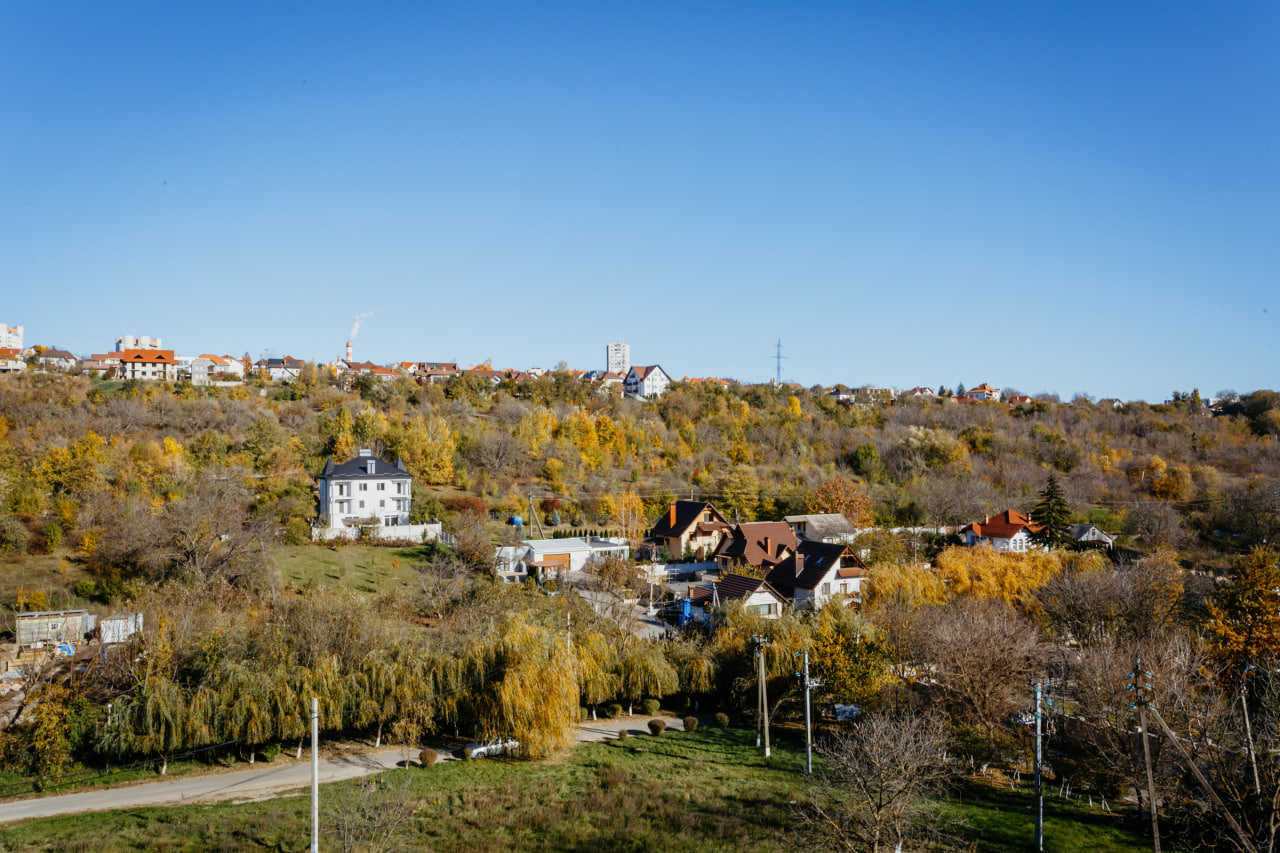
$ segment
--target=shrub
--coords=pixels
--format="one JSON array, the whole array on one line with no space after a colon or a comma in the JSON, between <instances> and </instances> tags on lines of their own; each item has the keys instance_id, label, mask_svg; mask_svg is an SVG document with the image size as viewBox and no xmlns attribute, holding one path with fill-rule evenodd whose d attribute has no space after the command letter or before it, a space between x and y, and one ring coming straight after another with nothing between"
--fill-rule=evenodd
<instances>
[{"instance_id":1,"label":"shrub","mask_svg":"<svg viewBox=\"0 0 1280 853\"><path fill-rule=\"evenodd\" d=\"M543 585L544 589L548 592L552 592L553 593L557 591L557 586L554 580L548 579L550 580L545 581Z\"/></svg>"},{"instance_id":2,"label":"shrub","mask_svg":"<svg viewBox=\"0 0 1280 853\"><path fill-rule=\"evenodd\" d=\"M298 546L310 543L312 539L311 529L305 520L299 517L294 517L287 522L284 528L283 540L287 545Z\"/></svg>"},{"instance_id":3,"label":"shrub","mask_svg":"<svg viewBox=\"0 0 1280 853\"><path fill-rule=\"evenodd\" d=\"M0 553L26 553L30 543L31 535L28 529L16 518L7 515L0 518Z\"/></svg>"},{"instance_id":4,"label":"shrub","mask_svg":"<svg viewBox=\"0 0 1280 853\"><path fill-rule=\"evenodd\" d=\"M683 718L684 731L689 732L695 732L698 726L698 719L694 716L690 715Z\"/></svg>"},{"instance_id":5,"label":"shrub","mask_svg":"<svg viewBox=\"0 0 1280 853\"><path fill-rule=\"evenodd\" d=\"M471 747L464 748L463 754L464 758L470 760L473 756L473 751Z\"/></svg>"},{"instance_id":6,"label":"shrub","mask_svg":"<svg viewBox=\"0 0 1280 853\"><path fill-rule=\"evenodd\" d=\"M45 528L44 532L45 544L45 552L49 554L54 553L59 546L63 537L63 533L61 525L56 522L50 522Z\"/></svg>"},{"instance_id":7,"label":"shrub","mask_svg":"<svg viewBox=\"0 0 1280 853\"><path fill-rule=\"evenodd\" d=\"M280 754L282 750L280 743L273 743L265 746L260 752L265 762L273 762Z\"/></svg>"},{"instance_id":8,"label":"shrub","mask_svg":"<svg viewBox=\"0 0 1280 853\"><path fill-rule=\"evenodd\" d=\"M74 589L76 596L85 599L89 599L93 598L97 591L96 584L93 580L86 579L77 582Z\"/></svg>"},{"instance_id":9,"label":"shrub","mask_svg":"<svg viewBox=\"0 0 1280 853\"><path fill-rule=\"evenodd\" d=\"M620 729L617 734L617 740L625 740L629 735L627 729Z\"/></svg>"},{"instance_id":10,"label":"shrub","mask_svg":"<svg viewBox=\"0 0 1280 853\"><path fill-rule=\"evenodd\" d=\"M652 698L643 700L642 705L643 713L647 716L652 716L658 713L660 706L659 700Z\"/></svg>"},{"instance_id":11,"label":"shrub","mask_svg":"<svg viewBox=\"0 0 1280 853\"><path fill-rule=\"evenodd\" d=\"M649 720L647 725L651 733L654 737L659 737L666 728L666 721L659 718Z\"/></svg>"},{"instance_id":12,"label":"shrub","mask_svg":"<svg viewBox=\"0 0 1280 853\"><path fill-rule=\"evenodd\" d=\"M579 717L580 721L586 721L589 717L590 713L588 708L584 707L579 707Z\"/></svg>"},{"instance_id":13,"label":"shrub","mask_svg":"<svg viewBox=\"0 0 1280 853\"><path fill-rule=\"evenodd\" d=\"M421 767L426 768L432 766L438 759L438 753L432 749L424 749L420 751L418 759Z\"/></svg>"},{"instance_id":14,"label":"shrub","mask_svg":"<svg viewBox=\"0 0 1280 853\"><path fill-rule=\"evenodd\" d=\"M613 719L621 715L623 709L621 705L617 703L612 703L604 707L602 712L607 719Z\"/></svg>"},{"instance_id":15,"label":"shrub","mask_svg":"<svg viewBox=\"0 0 1280 853\"><path fill-rule=\"evenodd\" d=\"M716 726L721 729L726 729L729 724L729 719L728 715L722 712L715 713L714 719Z\"/></svg>"}]
</instances>

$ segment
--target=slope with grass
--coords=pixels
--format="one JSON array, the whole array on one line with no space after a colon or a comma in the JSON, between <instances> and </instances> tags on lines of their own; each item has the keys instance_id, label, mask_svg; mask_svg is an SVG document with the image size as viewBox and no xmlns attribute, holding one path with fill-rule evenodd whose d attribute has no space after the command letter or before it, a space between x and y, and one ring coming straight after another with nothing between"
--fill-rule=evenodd
<instances>
[{"instance_id":1,"label":"slope with grass","mask_svg":"<svg viewBox=\"0 0 1280 853\"><path fill-rule=\"evenodd\" d=\"M790 836L789 804L802 793L803 745L782 740L768 762L761 756L751 731L704 729L692 734L667 733L658 738L641 736L582 745L555 761L533 763L502 759L443 763L430 768L391 771L383 777L404 780L416 812L400 834L406 848L479 853L513 850L758 851L796 849L799 842ZM141 809L35 821L4 828L0 841L5 850L58 851L82 849L91 834L96 853L132 850L302 850L308 836L308 800L304 795L251 803ZM945 808L969 824L960 830L955 849L1024 850L1029 843L1029 795L968 788ZM1116 818L1080 807L1049 806L1046 850L1086 849L1108 853L1143 850L1140 839ZM324 786L322 800L332 801L340 786Z\"/></svg>"}]
</instances>

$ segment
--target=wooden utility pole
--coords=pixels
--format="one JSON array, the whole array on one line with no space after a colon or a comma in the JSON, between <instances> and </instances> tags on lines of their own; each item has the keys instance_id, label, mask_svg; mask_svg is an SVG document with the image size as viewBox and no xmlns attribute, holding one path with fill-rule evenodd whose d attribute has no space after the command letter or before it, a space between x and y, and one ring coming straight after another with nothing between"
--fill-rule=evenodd
<instances>
[{"instance_id":1,"label":"wooden utility pole","mask_svg":"<svg viewBox=\"0 0 1280 853\"><path fill-rule=\"evenodd\" d=\"M1156 796L1148 736L1146 713L1149 701L1150 683L1144 681L1144 677L1150 677L1142 669L1140 660L1135 660L1134 671L1130 673L1127 690L1135 692L1135 701L1131 707L1136 707L1139 713L1140 731L1142 743L1153 837L1153 853L1161 853Z\"/></svg>"},{"instance_id":2,"label":"wooden utility pole","mask_svg":"<svg viewBox=\"0 0 1280 853\"><path fill-rule=\"evenodd\" d=\"M1245 833L1231 813L1220 799L1178 737L1169 727L1155 708L1151 706L1150 711L1174 746L1184 758L1188 766L1214 803L1218 806L1228 823L1235 833L1243 848L1249 853L1257 853L1256 847Z\"/></svg>"}]
</instances>

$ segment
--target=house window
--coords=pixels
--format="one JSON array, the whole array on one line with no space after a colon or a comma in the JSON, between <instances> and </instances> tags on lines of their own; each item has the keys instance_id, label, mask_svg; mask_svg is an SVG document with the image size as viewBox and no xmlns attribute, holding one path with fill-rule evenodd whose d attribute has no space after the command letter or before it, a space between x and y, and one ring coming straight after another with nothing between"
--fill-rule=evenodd
<instances>
[{"instance_id":1,"label":"house window","mask_svg":"<svg viewBox=\"0 0 1280 853\"><path fill-rule=\"evenodd\" d=\"M384 483L378 483L377 486L377 490L380 491L385 491L386 484Z\"/></svg>"},{"instance_id":2,"label":"house window","mask_svg":"<svg viewBox=\"0 0 1280 853\"><path fill-rule=\"evenodd\" d=\"M380 508L384 508L386 503L384 499L379 501L379 506Z\"/></svg>"},{"instance_id":3,"label":"house window","mask_svg":"<svg viewBox=\"0 0 1280 853\"><path fill-rule=\"evenodd\" d=\"M365 503L363 500L359 501L359 508L362 509L365 507Z\"/></svg>"},{"instance_id":4,"label":"house window","mask_svg":"<svg viewBox=\"0 0 1280 853\"><path fill-rule=\"evenodd\" d=\"M821 594L825 596L831 594L831 584L828 582L822 584L821 589Z\"/></svg>"},{"instance_id":5,"label":"house window","mask_svg":"<svg viewBox=\"0 0 1280 853\"><path fill-rule=\"evenodd\" d=\"M359 485L359 491L363 492L368 490L368 484L366 483L362 483L360 484Z\"/></svg>"}]
</instances>

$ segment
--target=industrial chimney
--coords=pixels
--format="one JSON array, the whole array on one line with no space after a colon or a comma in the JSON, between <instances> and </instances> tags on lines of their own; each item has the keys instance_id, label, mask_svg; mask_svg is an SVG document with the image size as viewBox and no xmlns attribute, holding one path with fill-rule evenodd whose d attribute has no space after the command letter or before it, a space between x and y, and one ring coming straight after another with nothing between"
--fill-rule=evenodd
<instances>
[{"instance_id":1,"label":"industrial chimney","mask_svg":"<svg viewBox=\"0 0 1280 853\"><path fill-rule=\"evenodd\" d=\"M348 341L346 345L346 361L351 362L353 357L352 352L352 342Z\"/></svg>"}]
</instances>

